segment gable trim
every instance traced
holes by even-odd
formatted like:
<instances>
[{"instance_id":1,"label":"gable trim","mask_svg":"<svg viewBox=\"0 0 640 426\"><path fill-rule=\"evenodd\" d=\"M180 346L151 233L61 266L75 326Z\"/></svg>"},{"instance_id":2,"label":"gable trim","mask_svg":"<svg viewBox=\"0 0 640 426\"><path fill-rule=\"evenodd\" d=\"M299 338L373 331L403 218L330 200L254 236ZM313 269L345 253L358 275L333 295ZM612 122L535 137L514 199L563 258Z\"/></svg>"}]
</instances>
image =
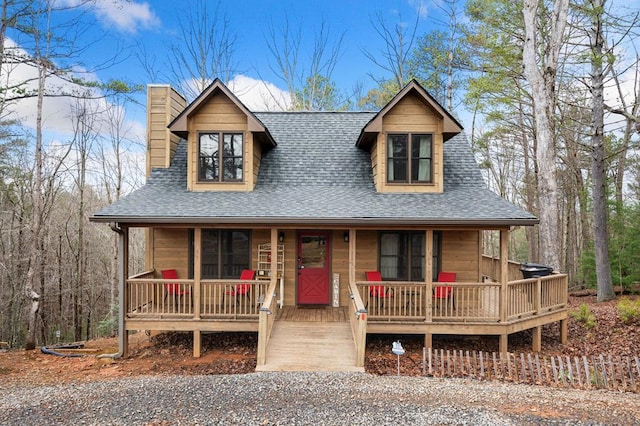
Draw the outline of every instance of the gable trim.
<instances>
[{"instance_id":1,"label":"gable trim","mask_svg":"<svg viewBox=\"0 0 640 426\"><path fill-rule=\"evenodd\" d=\"M386 105L368 122L362 130L356 144L358 148L368 144L372 139L366 135L382 132L383 117L404 98L411 93L417 93L421 99L435 111L443 120L443 136L445 141L463 131L462 125L443 107L414 79L413 79Z\"/></svg>"},{"instance_id":2,"label":"gable trim","mask_svg":"<svg viewBox=\"0 0 640 426\"><path fill-rule=\"evenodd\" d=\"M188 134L188 117L195 113L209 98L219 92L223 94L247 116L247 130L256 133L265 133L268 146L274 147L277 145L275 141L264 124L226 87L217 77L206 89L173 120L168 126L169 130L173 133L181 137L186 139Z\"/></svg>"}]
</instances>

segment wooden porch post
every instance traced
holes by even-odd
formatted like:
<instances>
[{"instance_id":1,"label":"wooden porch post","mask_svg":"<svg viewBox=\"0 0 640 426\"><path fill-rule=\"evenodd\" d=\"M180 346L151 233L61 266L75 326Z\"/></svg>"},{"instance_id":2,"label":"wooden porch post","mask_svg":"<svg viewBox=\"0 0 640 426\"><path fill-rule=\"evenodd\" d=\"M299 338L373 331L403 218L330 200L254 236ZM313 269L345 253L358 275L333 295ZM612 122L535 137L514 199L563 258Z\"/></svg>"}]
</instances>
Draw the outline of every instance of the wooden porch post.
<instances>
[{"instance_id":1,"label":"wooden porch post","mask_svg":"<svg viewBox=\"0 0 640 426\"><path fill-rule=\"evenodd\" d=\"M501 286L500 309L500 321L504 323L507 321L508 311L508 260L508 251L509 229L502 229L500 232L500 280Z\"/></svg>"},{"instance_id":2,"label":"wooden porch post","mask_svg":"<svg viewBox=\"0 0 640 426\"><path fill-rule=\"evenodd\" d=\"M541 350L542 331L542 327L541 326L537 326L532 329L532 348L533 352L540 352Z\"/></svg>"},{"instance_id":3,"label":"wooden porch post","mask_svg":"<svg viewBox=\"0 0 640 426\"><path fill-rule=\"evenodd\" d=\"M193 267L194 275L193 301L194 305L194 320L199 320L201 313L201 264L202 228L198 227L194 229L194 263ZM193 356L197 358L201 357L201 334L200 330L194 330L193 339Z\"/></svg>"},{"instance_id":4,"label":"wooden porch post","mask_svg":"<svg viewBox=\"0 0 640 426\"><path fill-rule=\"evenodd\" d=\"M567 318L560 320L560 340L562 344L566 344L567 342L568 333L567 326Z\"/></svg>"},{"instance_id":5,"label":"wooden porch post","mask_svg":"<svg viewBox=\"0 0 640 426\"><path fill-rule=\"evenodd\" d=\"M349 228L349 237L348 258L349 266L348 278L350 285L354 284L356 280L356 230L353 228Z\"/></svg>"},{"instance_id":6,"label":"wooden porch post","mask_svg":"<svg viewBox=\"0 0 640 426\"><path fill-rule=\"evenodd\" d=\"M508 251L509 229L502 229L500 232L500 278L501 286L500 309L500 320L502 323L506 323L508 315ZM508 334L501 334L499 344L501 353L508 353Z\"/></svg>"},{"instance_id":7,"label":"wooden porch post","mask_svg":"<svg viewBox=\"0 0 640 426\"><path fill-rule=\"evenodd\" d=\"M366 319L366 313L357 315L357 327L354 336L356 351L356 366L360 367L364 367L365 364L367 324ZM357 233L355 228L349 228L348 259L348 273L349 287L350 289L352 284L355 288L356 276L356 261ZM354 315L354 312L349 312L348 315Z\"/></svg>"},{"instance_id":8,"label":"wooden porch post","mask_svg":"<svg viewBox=\"0 0 640 426\"><path fill-rule=\"evenodd\" d=\"M126 283L129 267L128 263L129 231L128 227L122 227L122 232L118 234L119 244L118 257L119 291L119 345L119 349L121 353L121 356L126 358L128 355L128 332L125 328L125 318L127 307L129 303L128 298L128 293Z\"/></svg>"},{"instance_id":9,"label":"wooden porch post","mask_svg":"<svg viewBox=\"0 0 640 426\"><path fill-rule=\"evenodd\" d=\"M426 310L426 314L425 323L432 323L432 308L433 276L433 230L428 228L425 232L425 279L426 289L425 293L426 303L425 302ZM424 337L424 346L428 348L432 348L432 335L428 330Z\"/></svg>"},{"instance_id":10,"label":"wooden porch post","mask_svg":"<svg viewBox=\"0 0 640 426\"><path fill-rule=\"evenodd\" d=\"M270 265L271 271L270 284L274 284L278 279L278 228L271 228L271 256ZM283 302L284 298L283 295L280 295L280 298Z\"/></svg>"},{"instance_id":11,"label":"wooden porch post","mask_svg":"<svg viewBox=\"0 0 640 426\"><path fill-rule=\"evenodd\" d=\"M499 337L499 349L500 353L507 354L508 352L508 334L501 334Z\"/></svg>"},{"instance_id":12,"label":"wooden porch post","mask_svg":"<svg viewBox=\"0 0 640 426\"><path fill-rule=\"evenodd\" d=\"M483 230L479 230L478 233L478 269L477 274L478 272L478 276L477 280L481 283L484 282L483 278L484 274L483 251Z\"/></svg>"}]
</instances>

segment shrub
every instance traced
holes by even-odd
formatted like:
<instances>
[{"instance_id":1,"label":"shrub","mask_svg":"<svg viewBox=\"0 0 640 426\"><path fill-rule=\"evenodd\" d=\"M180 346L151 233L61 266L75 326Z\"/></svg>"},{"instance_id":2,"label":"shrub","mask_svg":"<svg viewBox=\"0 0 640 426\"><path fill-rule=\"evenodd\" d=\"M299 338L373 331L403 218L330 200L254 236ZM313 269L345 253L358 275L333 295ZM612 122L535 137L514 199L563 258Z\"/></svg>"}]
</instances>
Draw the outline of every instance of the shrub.
<instances>
[{"instance_id":1,"label":"shrub","mask_svg":"<svg viewBox=\"0 0 640 426\"><path fill-rule=\"evenodd\" d=\"M571 315L579 322L583 324L585 328L590 329L596 325L596 319L594 314L586 304L582 303L578 309L571 312Z\"/></svg>"},{"instance_id":2,"label":"shrub","mask_svg":"<svg viewBox=\"0 0 640 426\"><path fill-rule=\"evenodd\" d=\"M629 323L633 322L640 321L640 298L633 301L627 298L622 298L617 305L618 312L621 319L624 323Z\"/></svg>"},{"instance_id":3,"label":"shrub","mask_svg":"<svg viewBox=\"0 0 640 426\"><path fill-rule=\"evenodd\" d=\"M115 335L118 328L118 305L114 304L103 320L98 323L97 330L99 336L104 337L110 337Z\"/></svg>"}]
</instances>

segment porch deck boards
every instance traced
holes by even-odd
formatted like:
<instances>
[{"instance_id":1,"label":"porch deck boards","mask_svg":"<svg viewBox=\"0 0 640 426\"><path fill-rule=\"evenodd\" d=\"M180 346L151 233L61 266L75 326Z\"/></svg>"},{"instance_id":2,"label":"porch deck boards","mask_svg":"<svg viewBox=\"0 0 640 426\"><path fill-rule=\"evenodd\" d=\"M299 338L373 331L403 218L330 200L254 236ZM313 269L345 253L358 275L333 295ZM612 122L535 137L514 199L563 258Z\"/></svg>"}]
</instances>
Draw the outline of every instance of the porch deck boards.
<instances>
[{"instance_id":1,"label":"porch deck boards","mask_svg":"<svg viewBox=\"0 0 640 426\"><path fill-rule=\"evenodd\" d=\"M306 307L284 306L281 310L278 317L278 321L309 322L347 322L347 316L346 311L347 307Z\"/></svg>"},{"instance_id":2,"label":"porch deck boards","mask_svg":"<svg viewBox=\"0 0 640 426\"><path fill-rule=\"evenodd\" d=\"M356 350L351 331L350 325L345 316L345 308L332 308L328 307L310 309L306 308L284 307L279 318L274 325L267 350L266 357L266 364L257 367L255 371L341 371L364 372L364 367L356 367Z\"/></svg>"}]
</instances>

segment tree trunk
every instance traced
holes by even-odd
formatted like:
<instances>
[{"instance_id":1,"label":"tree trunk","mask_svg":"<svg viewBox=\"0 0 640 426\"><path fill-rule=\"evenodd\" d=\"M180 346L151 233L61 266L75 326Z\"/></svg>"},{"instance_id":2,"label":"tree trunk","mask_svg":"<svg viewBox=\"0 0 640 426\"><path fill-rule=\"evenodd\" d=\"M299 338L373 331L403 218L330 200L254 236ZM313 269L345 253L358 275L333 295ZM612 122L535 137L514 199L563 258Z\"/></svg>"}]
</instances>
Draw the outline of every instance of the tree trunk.
<instances>
[{"instance_id":1,"label":"tree trunk","mask_svg":"<svg viewBox=\"0 0 640 426\"><path fill-rule=\"evenodd\" d=\"M537 184L535 179L538 174L531 171L531 161L529 149L529 141L523 118L523 107L519 108L519 123L521 131L521 141L523 153L525 196L525 206L528 212L536 212L536 190ZM529 254L528 258L537 261L539 260L539 248L537 235L534 227L526 227L526 231ZM534 153L538 150L534 138L533 145L534 149ZM534 171L537 169L534 162Z\"/></svg>"},{"instance_id":2,"label":"tree trunk","mask_svg":"<svg viewBox=\"0 0 640 426\"><path fill-rule=\"evenodd\" d=\"M35 168L33 177L32 206L33 211L31 223L32 236L29 257L29 265L24 293L27 301L31 304L27 320L28 328L25 343L25 350L31 350L36 347L37 324L37 317L40 297L34 290L40 281L40 260L42 256L40 243L41 235L43 209L42 192L42 176L43 162L42 147L43 143L42 126L43 105L47 67L43 61L38 61L38 68L39 75L38 82L38 88L36 120Z\"/></svg>"},{"instance_id":3,"label":"tree trunk","mask_svg":"<svg viewBox=\"0 0 640 426\"><path fill-rule=\"evenodd\" d=\"M556 171L555 112L555 83L559 51L561 46L568 10L568 0L556 0L549 29L545 29L550 35L545 46L539 46L537 20L539 2L535 0L525 0L523 7L525 30L525 39L523 53L524 74L531 87L535 126L535 134L537 145L538 181L540 252L542 262L558 270L560 266L560 260L558 194ZM538 51L544 51L544 58L538 58ZM537 66L541 63L542 70Z\"/></svg>"},{"instance_id":4,"label":"tree trunk","mask_svg":"<svg viewBox=\"0 0 640 426\"><path fill-rule=\"evenodd\" d=\"M607 216L606 171L604 137L604 102L603 98L604 74L602 61L604 60L603 49L604 43L602 27L602 19L605 0L592 0L590 4L591 8L591 26L589 32L589 37L591 44L591 77L592 111L592 130L591 141L592 149L593 217L594 241L597 283L597 301L605 301L615 298L612 283L608 249L609 243Z\"/></svg>"}]
</instances>

